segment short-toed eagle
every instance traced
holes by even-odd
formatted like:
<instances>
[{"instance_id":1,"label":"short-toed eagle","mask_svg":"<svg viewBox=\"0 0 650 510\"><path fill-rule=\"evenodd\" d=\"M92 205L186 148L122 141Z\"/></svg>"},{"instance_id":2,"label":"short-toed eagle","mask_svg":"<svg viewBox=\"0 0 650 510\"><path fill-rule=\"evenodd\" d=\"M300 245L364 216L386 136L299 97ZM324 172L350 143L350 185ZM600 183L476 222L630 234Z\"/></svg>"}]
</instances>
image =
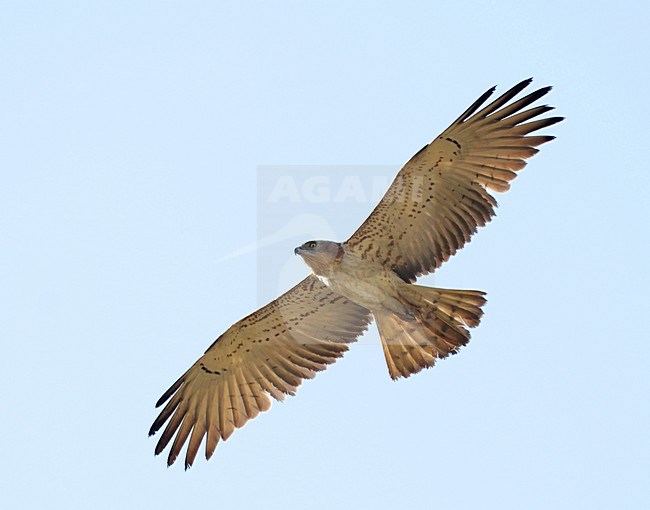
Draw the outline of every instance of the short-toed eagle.
<instances>
[{"instance_id":1,"label":"short-toed eagle","mask_svg":"<svg viewBox=\"0 0 650 510\"><path fill-rule=\"evenodd\" d=\"M538 152L537 146L554 139L549 135L530 134L561 121L561 117L539 117L553 109L546 105L528 107L550 91L549 86L512 101L533 80L526 79L481 109L495 89L488 90L440 135L414 155L401 170L371 215L346 242L310 241L295 249L311 269L313 273L280 297L231 326L161 397L156 406L166 404L151 427L150 436L167 423L154 452L158 455L173 439L167 462L172 465L186 442L185 468L192 466L204 436L206 459L211 457L219 440L226 440L235 430L271 406L271 398L282 400L295 392L303 379L312 377L344 354L348 347L367 328L372 319L376 319L390 376L394 379L410 375L435 364L436 360L454 353L469 341L469 329L480 324L484 292L423 287L413 283L417 277L434 271L467 242L480 226L484 226L494 216L497 204L490 192L505 192L527 159Z\"/></svg>"}]
</instances>

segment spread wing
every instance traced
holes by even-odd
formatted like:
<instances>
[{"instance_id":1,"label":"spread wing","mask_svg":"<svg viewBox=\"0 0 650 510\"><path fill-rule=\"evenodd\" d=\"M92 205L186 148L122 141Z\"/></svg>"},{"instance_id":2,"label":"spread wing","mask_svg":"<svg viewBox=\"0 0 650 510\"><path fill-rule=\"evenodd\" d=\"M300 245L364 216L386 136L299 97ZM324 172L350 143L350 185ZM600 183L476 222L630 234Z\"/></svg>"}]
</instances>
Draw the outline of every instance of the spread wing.
<instances>
[{"instance_id":1,"label":"spread wing","mask_svg":"<svg viewBox=\"0 0 650 510\"><path fill-rule=\"evenodd\" d=\"M371 319L369 311L332 292L313 276L309 276L282 296L235 324L216 340L199 360L169 388L157 403L156 407L168 402L151 427L149 434L154 434L168 421L155 449L157 456L175 436L168 458L168 466L174 462L189 437L185 460L185 469L192 465L203 438L207 435L205 448L206 459L211 457L219 440L228 438L235 430L271 406L271 397L282 401L287 393L292 396L304 378L310 378L343 355L349 346L367 327Z\"/></svg>"},{"instance_id":2,"label":"spread wing","mask_svg":"<svg viewBox=\"0 0 650 510\"><path fill-rule=\"evenodd\" d=\"M530 83L531 78L518 84L481 110L477 111L496 89L489 90L474 103L445 131L411 158L399 172L383 198L368 218L346 243L346 248L366 259L371 259L392 267L405 281L412 282L418 276L432 272L469 241L479 226L484 226L494 216L497 203L489 191L506 192L517 174L526 164L525 160L538 152L537 146L554 139L554 136L528 135L560 121L561 117L536 118L554 108L544 105L525 109L547 93L552 87L542 88L514 102L509 102Z\"/></svg>"}]
</instances>

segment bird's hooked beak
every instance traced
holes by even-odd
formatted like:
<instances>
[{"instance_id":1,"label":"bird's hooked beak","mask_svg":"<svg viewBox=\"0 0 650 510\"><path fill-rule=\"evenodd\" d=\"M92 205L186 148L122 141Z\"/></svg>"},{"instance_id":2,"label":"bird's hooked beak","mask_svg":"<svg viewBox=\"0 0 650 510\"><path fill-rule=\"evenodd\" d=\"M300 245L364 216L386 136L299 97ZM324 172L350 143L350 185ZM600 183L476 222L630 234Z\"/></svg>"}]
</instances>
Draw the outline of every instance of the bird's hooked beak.
<instances>
[{"instance_id":1,"label":"bird's hooked beak","mask_svg":"<svg viewBox=\"0 0 650 510\"><path fill-rule=\"evenodd\" d=\"M294 250L294 254L297 255L298 255L302 252L302 248L300 247L296 247Z\"/></svg>"}]
</instances>

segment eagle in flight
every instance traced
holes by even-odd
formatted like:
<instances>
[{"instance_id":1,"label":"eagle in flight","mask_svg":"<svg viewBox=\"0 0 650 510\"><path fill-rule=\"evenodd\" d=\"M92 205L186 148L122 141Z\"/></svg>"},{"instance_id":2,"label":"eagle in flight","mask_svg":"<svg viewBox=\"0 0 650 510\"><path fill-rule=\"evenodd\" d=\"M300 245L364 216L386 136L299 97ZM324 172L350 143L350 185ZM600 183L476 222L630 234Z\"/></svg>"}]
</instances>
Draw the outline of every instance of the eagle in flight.
<instances>
[{"instance_id":1,"label":"eagle in flight","mask_svg":"<svg viewBox=\"0 0 650 510\"><path fill-rule=\"evenodd\" d=\"M430 288L414 284L416 278L436 270L494 216L497 203L490 192L507 192L511 182L540 145L555 137L532 133L563 120L559 117L540 117L554 108L547 105L528 107L549 92L551 87L542 88L514 101L515 97L531 83L531 78L516 85L488 105L483 106L496 88L486 91L440 135L414 155L398 173L386 193L369 217L346 242L311 240L295 249L313 273L280 297L231 326L160 398L155 407L165 405L148 432L152 436L167 422L155 449L156 456L171 442L167 464L174 463L186 442L185 468L190 468L205 437L205 458L211 458L219 441L228 439L235 430L271 407L271 398L281 400L294 393L301 383L337 360L375 318L391 378L407 377L454 353L470 340L469 328L477 327L482 316L483 291Z\"/></svg>"}]
</instances>

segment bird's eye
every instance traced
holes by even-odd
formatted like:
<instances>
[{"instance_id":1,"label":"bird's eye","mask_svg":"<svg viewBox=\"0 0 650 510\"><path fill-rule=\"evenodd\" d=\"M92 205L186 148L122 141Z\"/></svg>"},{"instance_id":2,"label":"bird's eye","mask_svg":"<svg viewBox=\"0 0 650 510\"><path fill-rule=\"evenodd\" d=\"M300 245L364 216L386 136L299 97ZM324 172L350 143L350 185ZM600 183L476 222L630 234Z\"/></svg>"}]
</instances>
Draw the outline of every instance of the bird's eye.
<instances>
[{"instance_id":1,"label":"bird's eye","mask_svg":"<svg viewBox=\"0 0 650 510\"><path fill-rule=\"evenodd\" d=\"M314 241L310 241L312 242L307 243L307 247L310 249L314 249L317 245L318 244Z\"/></svg>"}]
</instances>

